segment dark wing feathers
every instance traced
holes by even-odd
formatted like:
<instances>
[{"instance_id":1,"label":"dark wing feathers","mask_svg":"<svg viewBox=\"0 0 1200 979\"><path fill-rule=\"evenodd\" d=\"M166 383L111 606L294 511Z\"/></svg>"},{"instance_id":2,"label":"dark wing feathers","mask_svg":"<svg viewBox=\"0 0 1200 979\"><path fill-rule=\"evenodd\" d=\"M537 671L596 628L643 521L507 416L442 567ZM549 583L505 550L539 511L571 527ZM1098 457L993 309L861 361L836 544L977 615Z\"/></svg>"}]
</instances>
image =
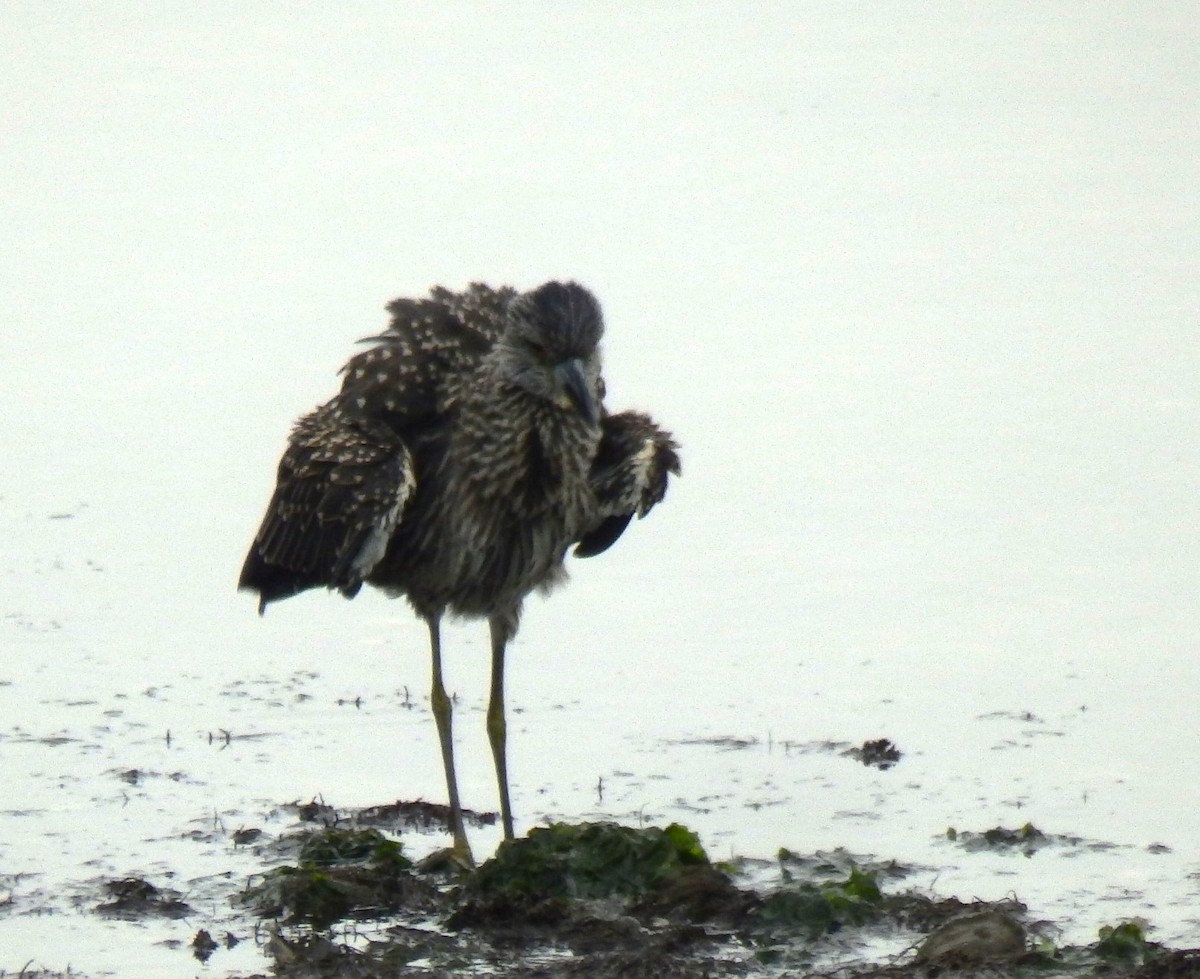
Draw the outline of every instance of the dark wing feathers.
<instances>
[{"instance_id":1,"label":"dark wing feathers","mask_svg":"<svg viewBox=\"0 0 1200 979\"><path fill-rule=\"evenodd\" d=\"M591 557L603 552L617 540L635 515L642 517L665 496L669 473L680 474L680 464L676 443L646 415L631 411L603 417L601 442L591 472L592 485L604 517L597 525L581 537L573 552L578 557Z\"/></svg>"},{"instance_id":2,"label":"dark wing feathers","mask_svg":"<svg viewBox=\"0 0 1200 979\"><path fill-rule=\"evenodd\" d=\"M473 283L463 294L436 287L426 299L396 299L387 307L393 319L383 334L361 341L372 345L346 362L341 392L333 399L297 422L278 470L277 485L261 527L243 566L239 587L260 592L260 612L268 602L323 585L353 596L382 556L416 487L416 472L406 440L441 411L447 378L473 368L494 344L503 326L505 310L517 292Z\"/></svg>"},{"instance_id":3,"label":"dark wing feathers","mask_svg":"<svg viewBox=\"0 0 1200 979\"><path fill-rule=\"evenodd\" d=\"M416 484L411 454L399 435L384 423L346 412L336 398L298 421L279 466L277 486L260 529L243 568L238 587L260 592L260 612L268 602L322 584L353 596L383 554Z\"/></svg>"},{"instance_id":4,"label":"dark wing feathers","mask_svg":"<svg viewBox=\"0 0 1200 979\"><path fill-rule=\"evenodd\" d=\"M366 414L404 423L416 423L437 413L447 377L473 369L498 339L507 306L516 293L511 289L494 290L477 282L461 294L435 287L429 299L396 299L387 306L393 320L384 333L359 341L373 346L351 358L342 369L344 376L341 396Z\"/></svg>"}]
</instances>

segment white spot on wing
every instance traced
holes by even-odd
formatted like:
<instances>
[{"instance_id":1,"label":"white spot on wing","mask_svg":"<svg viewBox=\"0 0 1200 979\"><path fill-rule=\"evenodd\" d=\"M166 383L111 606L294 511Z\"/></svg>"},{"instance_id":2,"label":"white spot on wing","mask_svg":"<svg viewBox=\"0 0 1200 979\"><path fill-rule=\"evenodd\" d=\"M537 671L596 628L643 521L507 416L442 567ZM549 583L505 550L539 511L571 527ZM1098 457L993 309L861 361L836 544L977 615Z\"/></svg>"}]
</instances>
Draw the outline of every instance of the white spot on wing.
<instances>
[{"instance_id":1,"label":"white spot on wing","mask_svg":"<svg viewBox=\"0 0 1200 979\"><path fill-rule=\"evenodd\" d=\"M365 579L372 571L385 554L390 540L399 522L402 512L412 493L411 481L405 487L405 492L398 495L392 507L387 510L373 528L353 560L352 567L358 578Z\"/></svg>"},{"instance_id":2,"label":"white spot on wing","mask_svg":"<svg viewBox=\"0 0 1200 979\"><path fill-rule=\"evenodd\" d=\"M649 508L644 501L644 495L649 485L650 471L656 455L656 444L653 438L646 438L643 442L641 447L634 455L631 460L631 465L633 484L637 499L629 502L637 509L639 515L644 516Z\"/></svg>"},{"instance_id":3,"label":"white spot on wing","mask_svg":"<svg viewBox=\"0 0 1200 979\"><path fill-rule=\"evenodd\" d=\"M649 470L656 453L656 444L652 438L647 438L643 442L641 447L634 456L632 462L637 482L641 485L646 483Z\"/></svg>"}]
</instances>

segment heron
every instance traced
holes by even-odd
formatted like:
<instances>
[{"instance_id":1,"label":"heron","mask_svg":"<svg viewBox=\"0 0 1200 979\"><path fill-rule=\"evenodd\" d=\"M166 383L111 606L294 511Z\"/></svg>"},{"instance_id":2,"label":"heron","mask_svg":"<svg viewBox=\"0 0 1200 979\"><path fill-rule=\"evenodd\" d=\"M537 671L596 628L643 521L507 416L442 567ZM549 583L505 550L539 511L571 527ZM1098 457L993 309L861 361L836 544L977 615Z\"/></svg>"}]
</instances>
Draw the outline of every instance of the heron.
<instances>
[{"instance_id":1,"label":"heron","mask_svg":"<svg viewBox=\"0 0 1200 979\"><path fill-rule=\"evenodd\" d=\"M488 619L492 668L486 724L497 780L504 838L515 836L508 780L504 680L505 652L518 627L524 601L532 591L546 593L565 581L567 552L584 559L606 551L636 516L643 517L665 496L669 474L680 474L678 446L670 433L639 411L608 412L599 350L604 327L600 305L592 293L574 281L550 281L530 291L473 283L461 293L435 286L426 297L390 302L391 324L344 364L340 392L296 421L278 467L275 489L241 571L238 588L258 593L260 615L269 603L321 586L353 598L367 583L394 597L403 596L428 629L432 664L430 698L448 790L452 852L465 866L473 863L455 775L451 701L443 682L440 624L444 616Z\"/></svg>"}]
</instances>

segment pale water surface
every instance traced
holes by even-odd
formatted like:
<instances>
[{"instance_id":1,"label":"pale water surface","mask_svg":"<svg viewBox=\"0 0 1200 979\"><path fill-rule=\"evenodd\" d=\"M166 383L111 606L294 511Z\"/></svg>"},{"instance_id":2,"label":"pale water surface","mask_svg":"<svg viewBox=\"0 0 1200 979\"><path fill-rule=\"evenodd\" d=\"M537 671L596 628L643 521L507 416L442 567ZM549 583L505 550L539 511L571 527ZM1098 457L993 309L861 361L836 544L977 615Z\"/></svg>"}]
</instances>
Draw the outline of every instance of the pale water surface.
<instances>
[{"instance_id":1,"label":"pale water surface","mask_svg":"<svg viewBox=\"0 0 1200 979\"><path fill-rule=\"evenodd\" d=\"M0 489L0 898L0 970L75 968L89 975L212 976L264 967L250 939L199 966L185 948L198 927L251 936L228 898L261 863L229 840L241 826L287 829L279 804L316 797L343 806L445 796L429 713L425 632L401 603L310 594L257 616L232 587L292 418L330 394L354 340L379 329L391 296L477 279L531 286L555 275L586 281L605 303L610 403L650 408L683 442L685 472L663 506L600 560L576 563L571 588L529 606L509 672L514 799L523 829L553 817L687 822L717 857L840 846L929 868L916 885L967 898L1016 894L1076 942L1125 917L1144 915L1161 941L1200 945L1198 562L1200 247L1200 25L1191 4L881 3L588 5L586 13L551 4L152 5L6 5L0 35L2 129ZM450 683L459 694L460 777L468 806L495 805L483 720L486 628L470 623L448 633ZM198 916L181 922L112 922L94 914L101 880L135 874L182 891ZM1027 823L1083 841L1025 857L966 853L943 834ZM906 753L896 769L880 773L813 745L888 736Z\"/></svg>"}]
</instances>

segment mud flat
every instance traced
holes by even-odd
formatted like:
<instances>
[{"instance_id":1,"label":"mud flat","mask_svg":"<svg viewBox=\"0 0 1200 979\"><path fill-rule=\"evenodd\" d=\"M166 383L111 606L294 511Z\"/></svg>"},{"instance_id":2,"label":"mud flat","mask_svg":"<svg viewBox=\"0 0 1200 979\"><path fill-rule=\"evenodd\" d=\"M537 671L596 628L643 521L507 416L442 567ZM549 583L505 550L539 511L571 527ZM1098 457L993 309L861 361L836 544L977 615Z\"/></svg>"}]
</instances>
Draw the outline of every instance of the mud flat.
<instances>
[{"instance_id":1,"label":"mud flat","mask_svg":"<svg viewBox=\"0 0 1200 979\"><path fill-rule=\"evenodd\" d=\"M444 827L445 808L422 801L341 810L316 801L279 807L293 821L280 833L247 826L233 832L233 843L260 867L246 875L231 870L221 886L184 890L136 877L91 882L95 902L80 908L86 916L126 926L131 966L141 941L172 922L174 938L156 942L211 975L297 979L367 979L388 976L632 977L821 976L844 979L872 976L1102 976L1108 979L1200 976L1200 949L1173 949L1147 939L1147 922L1127 919L1104 926L1090 945L1058 945L1055 922L1033 919L1019 899L968 902L906 885L920 869L836 850L803 855L781 849L774 859L710 860L696 834L678 822L664 827L631 827L612 822L555 823L506 844L476 870L463 869L437 849L418 862L408 855L406 841L424 844ZM951 832L957 846L1028 854L1036 849L1079 844L1029 826ZM223 891L230 910L223 927L198 927L186 942L177 926L206 916L193 905L218 899ZM32 962L20 971L0 971L0 976L28 979L87 975L76 971L45 971ZM0 913L35 915L38 909L13 886ZM262 968L230 970L249 950ZM468 813L476 827L493 821L491 814Z\"/></svg>"}]
</instances>

